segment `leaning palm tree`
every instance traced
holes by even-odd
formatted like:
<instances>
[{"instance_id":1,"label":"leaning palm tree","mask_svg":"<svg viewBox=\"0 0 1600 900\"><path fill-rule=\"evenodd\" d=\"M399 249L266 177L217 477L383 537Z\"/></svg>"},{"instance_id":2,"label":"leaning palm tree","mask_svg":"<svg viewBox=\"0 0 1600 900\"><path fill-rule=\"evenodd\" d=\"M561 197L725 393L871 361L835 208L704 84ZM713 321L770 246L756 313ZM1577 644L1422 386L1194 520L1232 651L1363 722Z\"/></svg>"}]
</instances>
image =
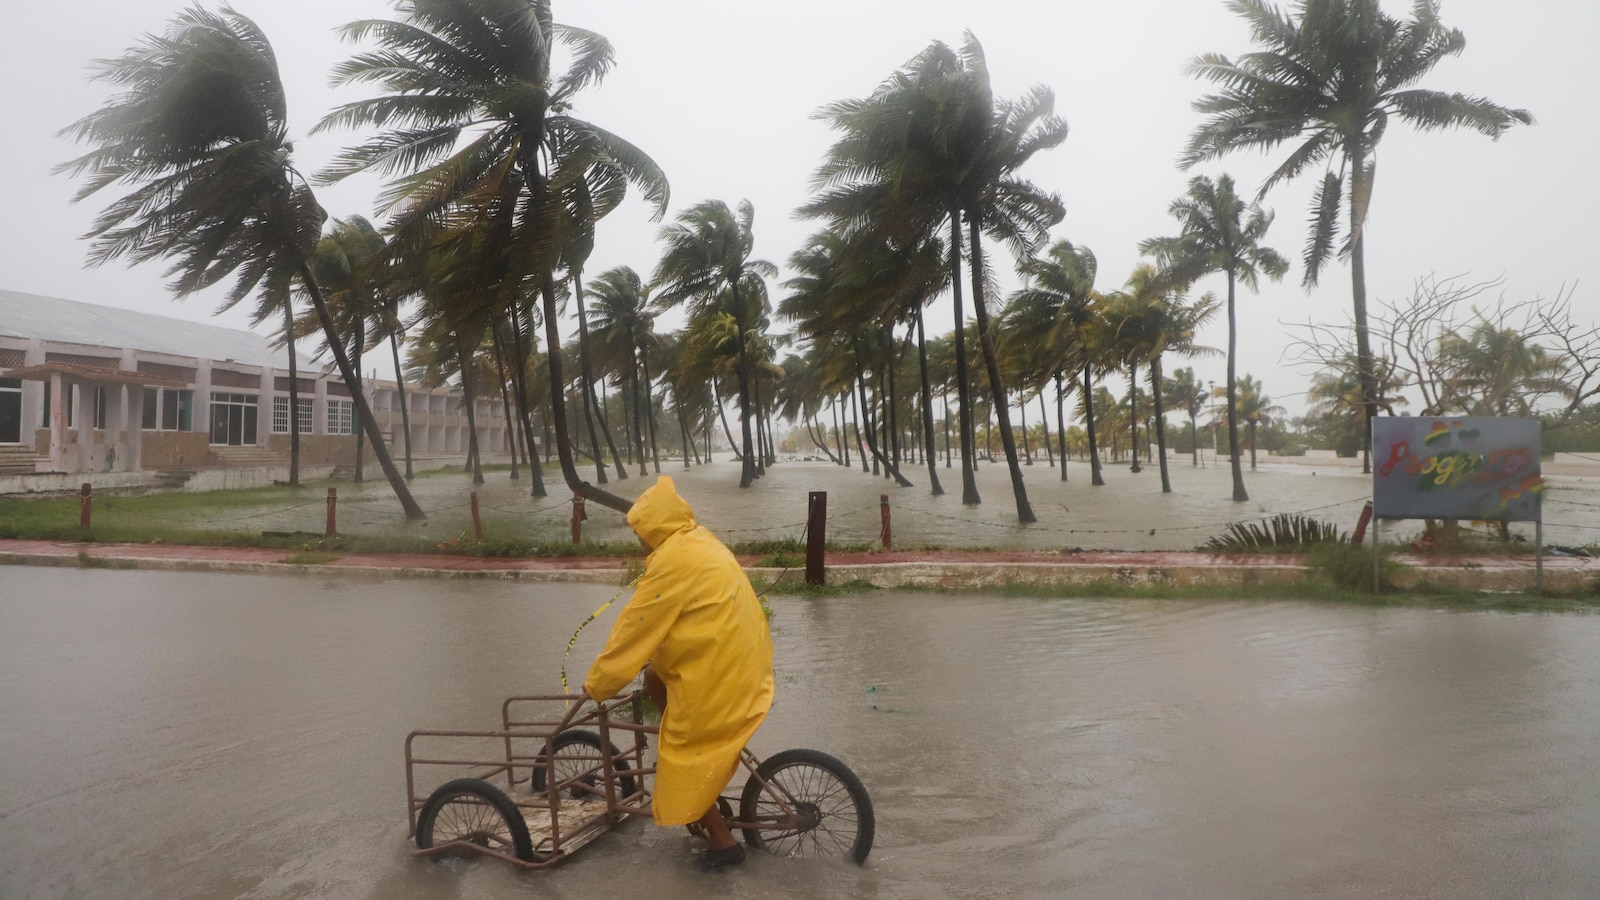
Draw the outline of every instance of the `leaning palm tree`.
<instances>
[{"instance_id":1,"label":"leaning palm tree","mask_svg":"<svg viewBox=\"0 0 1600 900\"><path fill-rule=\"evenodd\" d=\"M1004 398L1005 392L989 329L981 234L1007 241L1020 257L1028 255L1063 215L1060 201L1015 174L1035 153L1059 145L1066 137L1066 123L1054 115L1051 91L1038 87L1016 102L995 100L981 44L969 33L960 52L936 41L866 98L832 104L821 113L842 135L813 179L821 195L801 210L802 214L827 216L840 224L887 228L897 246L909 246L948 227L958 392L961 399L964 504L980 503L972 471L972 419L960 266L962 246L966 245L980 341L991 397ZM1024 487L1008 416L999 419L1020 521L1036 521Z\"/></svg>"},{"instance_id":2,"label":"leaning palm tree","mask_svg":"<svg viewBox=\"0 0 1600 900\"><path fill-rule=\"evenodd\" d=\"M1227 304L1228 337L1226 386L1234 501L1248 501L1240 462L1235 387L1237 331L1235 298L1237 281L1256 291L1261 273L1277 281L1286 273L1289 264L1273 249L1260 245L1273 220L1273 214L1255 203L1245 204L1235 191L1231 177L1222 174L1214 183L1207 175L1191 178L1187 195L1172 202L1168 211L1179 220L1181 230L1179 236L1148 239L1140 243L1141 252L1154 255L1177 284L1188 284L1210 273L1225 273L1228 287Z\"/></svg>"},{"instance_id":3,"label":"leaning palm tree","mask_svg":"<svg viewBox=\"0 0 1600 900\"><path fill-rule=\"evenodd\" d=\"M1011 297L1009 304L1025 329L1035 335L1042 366L1050 370L1056 384L1058 446L1063 463L1059 479L1067 482L1065 435L1063 409L1067 381L1076 385L1079 368L1084 378L1081 390L1086 394L1092 391L1090 368L1087 363L1084 328L1090 318L1089 302L1097 269L1096 257L1087 246L1075 246L1068 240L1057 240L1042 257L1024 261L1017 268L1028 283ZM1097 466L1093 473L1097 483L1102 483Z\"/></svg>"},{"instance_id":4,"label":"leaning palm tree","mask_svg":"<svg viewBox=\"0 0 1600 900\"><path fill-rule=\"evenodd\" d=\"M1017 259L1027 259L1053 226L1065 217L1060 199L1017 177L1016 172L1038 152L1060 146L1068 132L1066 121L1055 115L1052 91L1038 85L1020 100L997 102L988 132L971 148L972 159L960 182L968 231L969 266L980 348L993 395L997 400L998 421L1020 522L1036 521L1024 487L1009 416L1004 403L1005 391L989 326L981 235L985 232L1010 244ZM963 52L970 75L988 93L988 72L981 46L969 32Z\"/></svg>"},{"instance_id":5,"label":"leaning palm tree","mask_svg":"<svg viewBox=\"0 0 1600 900\"><path fill-rule=\"evenodd\" d=\"M133 263L169 259L173 293L185 296L233 279L224 308L258 293L258 313L288 310L292 286L297 279L310 297L361 424L408 518L425 518L393 462L358 385L358 379L311 267L325 213L292 165L285 92L271 45L255 22L225 6L218 13L196 8L177 14L165 35L152 35L120 57L100 63L96 77L124 89L102 108L68 127L63 133L96 146L91 152L61 166L58 170L90 177L75 199L82 200L113 184L132 188L99 216L89 234L93 266L124 257Z\"/></svg>"},{"instance_id":6,"label":"leaning palm tree","mask_svg":"<svg viewBox=\"0 0 1600 900\"><path fill-rule=\"evenodd\" d=\"M599 346L599 354L621 371L623 380L631 393L631 408L634 413L632 444L638 456L641 476L646 474L642 414L651 409L649 351L657 341L653 330L655 315L649 309L649 288L631 267L621 266L603 272L588 286L595 305L590 331L593 339ZM645 392L642 400L639 394L641 383Z\"/></svg>"},{"instance_id":7,"label":"leaning palm tree","mask_svg":"<svg viewBox=\"0 0 1600 900\"><path fill-rule=\"evenodd\" d=\"M1179 164L1186 168L1239 149L1270 150L1290 140L1299 144L1261 186L1258 199L1274 186L1322 164L1327 167L1312 200L1311 227L1304 254L1304 284L1313 287L1339 236L1341 206L1348 202L1348 222L1340 256L1350 260L1357 351L1368 422L1377 412L1377 374L1368 331L1364 253L1365 224L1372 197L1377 146L1392 118L1428 131L1462 127L1495 138L1517 123L1532 124L1528 111L1503 107L1481 97L1415 88L1440 60L1462 53L1466 40L1459 30L1445 28L1439 19L1437 0L1415 0L1409 21L1383 14L1378 0L1301 0L1290 15L1265 0L1230 0L1228 7L1247 21L1261 50L1233 60L1216 53L1196 57L1189 66L1191 74L1220 86L1220 91L1197 100L1193 108L1207 116L1191 137Z\"/></svg>"},{"instance_id":8,"label":"leaning palm tree","mask_svg":"<svg viewBox=\"0 0 1600 900\"><path fill-rule=\"evenodd\" d=\"M529 328L536 317L524 285L533 285L540 301L550 379L551 418L564 477L573 492L623 512L631 502L585 482L577 472L565 414L563 361L554 272L568 262L574 232L616 208L629 185L638 187L659 217L666 209L669 187L657 164L631 143L570 113L579 93L602 79L614 63L612 45L600 34L552 22L549 0L409 0L401 5L401 21L362 20L343 29L348 40L374 39L378 46L335 67L335 80L342 84L377 84L386 94L345 104L324 118L318 127L374 127L381 133L342 153L323 175L332 180L367 171L399 177L379 197L392 214L398 252L420 252L436 240L436 233L472 221L480 230L480 284L518 307L501 311ZM592 209L574 213L578 183L585 183ZM517 366L525 369L527 345L520 341ZM554 70L558 54L569 63L565 71Z\"/></svg>"},{"instance_id":9,"label":"leaning palm tree","mask_svg":"<svg viewBox=\"0 0 1600 900\"><path fill-rule=\"evenodd\" d=\"M368 326L373 323L381 329L385 323L388 306L384 295L389 292L388 272L382 263L385 240L364 217L353 216L345 220L336 220L331 230L319 243L313 261L313 270L324 290L329 307L340 333L350 342L349 350L353 366L358 375L362 372L363 357L368 341ZM353 480L364 481L364 431L357 427L356 452ZM360 385L350 385L352 391L360 390Z\"/></svg>"},{"instance_id":10,"label":"leaning palm tree","mask_svg":"<svg viewBox=\"0 0 1600 900\"><path fill-rule=\"evenodd\" d=\"M777 276L777 267L765 260L749 258L753 248L753 207L747 199L739 203L737 214L720 200L707 200L679 214L676 223L662 227L660 238L665 247L652 279L657 286L656 304L666 310L688 303L695 310L719 307L732 317L737 364L743 465L739 487L747 489L761 472L752 432L754 360L749 347L752 327L757 323L748 300L752 290L751 280Z\"/></svg>"},{"instance_id":11,"label":"leaning palm tree","mask_svg":"<svg viewBox=\"0 0 1600 900\"><path fill-rule=\"evenodd\" d=\"M1163 494L1172 492L1167 462L1161 366L1162 355L1169 351L1187 356L1216 352L1194 343L1198 329L1214 315L1217 309L1215 296L1208 294L1190 303L1174 287L1170 276L1147 264L1136 269L1127 285L1114 324L1126 353L1136 368L1140 363L1148 366L1161 480Z\"/></svg>"},{"instance_id":12,"label":"leaning palm tree","mask_svg":"<svg viewBox=\"0 0 1600 900\"><path fill-rule=\"evenodd\" d=\"M1077 338L1080 343L1083 374L1083 388L1080 393L1080 410L1085 422L1092 486L1105 486L1101 449L1104 445L1099 435L1116 433L1109 417L1118 416L1116 404L1110 401L1109 391L1103 385L1092 387L1094 376L1102 379L1117 368L1120 357L1115 334L1107 314L1111 304L1108 296L1098 291L1090 291L1086 310L1080 321L1076 323ZM1110 406L1101 402L1102 394L1106 399Z\"/></svg>"}]
</instances>

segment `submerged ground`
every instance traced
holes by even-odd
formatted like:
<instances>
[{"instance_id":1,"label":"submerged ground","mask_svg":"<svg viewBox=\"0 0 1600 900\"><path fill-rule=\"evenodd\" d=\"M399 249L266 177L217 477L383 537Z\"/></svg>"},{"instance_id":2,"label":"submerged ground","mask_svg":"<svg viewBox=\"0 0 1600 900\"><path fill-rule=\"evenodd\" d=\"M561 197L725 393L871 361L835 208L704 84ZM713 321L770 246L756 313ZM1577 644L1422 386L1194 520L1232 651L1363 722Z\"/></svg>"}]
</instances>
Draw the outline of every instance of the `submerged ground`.
<instances>
[{"instance_id":1,"label":"submerged ground","mask_svg":"<svg viewBox=\"0 0 1600 900\"><path fill-rule=\"evenodd\" d=\"M401 741L413 727L490 727L503 695L551 689L572 631L615 587L8 568L0 601L0 896L335 898L827 896L918 898L993 896L1156 897L1589 897L1600 876L1593 848L1600 839L1600 617L1402 610L1308 604L1009 598L890 593L812 598L773 597L778 698L756 750L808 745L839 755L862 775L878 808L878 843L866 868L759 858L723 877L692 870L683 832L630 823L552 872L524 874L494 862L436 865L407 857ZM572 667L583 668L602 642L609 615L580 636Z\"/></svg>"},{"instance_id":2,"label":"submerged ground","mask_svg":"<svg viewBox=\"0 0 1600 900\"><path fill-rule=\"evenodd\" d=\"M926 468L905 469L915 486L901 489L888 480L823 462L782 462L747 490L737 488L739 467L724 454L716 464L684 470L680 462L663 464L662 473L673 477L701 520L731 544L799 538L805 531L809 492L828 492L828 541L837 544L877 545L880 535L880 496L888 495L895 546L1035 550L1192 550L1236 522L1256 522L1279 513L1303 514L1352 530L1371 491L1371 479L1353 468L1271 467L1244 473L1251 501L1233 502L1227 468L1195 468L1186 459L1171 463L1172 494L1163 494L1155 467L1133 475L1124 462L1105 467L1106 486L1092 487L1086 463L1068 464L1069 482L1060 482L1058 470L1041 463L1025 468L1025 484L1039 522L1020 526L1004 463L979 465L978 476L982 505L962 505L959 469L937 469L946 494L931 495ZM504 469L488 472L486 484L475 486L460 472L429 473L410 484L429 517L426 523L407 522L385 481L337 482L339 533L370 536L413 536L435 545L471 537L470 494L477 490L487 538L562 543L570 541L571 497L554 468L546 468L547 497L530 497L528 474L513 482ZM280 488L220 498L214 507L151 508L106 496L95 500L95 521L127 528L299 532L315 537L326 529L326 483L298 489ZM1552 475L1544 498L1545 538L1548 545L1584 546L1600 542L1600 479ZM582 533L587 541L634 543L619 513L591 505ZM639 477L636 466L628 481L613 481L606 487L630 499L655 480L655 474ZM75 502L56 504L60 528L75 529L79 510ZM1385 539L1410 537L1421 523L1386 524ZM1516 525L1515 534L1532 541L1532 525Z\"/></svg>"}]
</instances>

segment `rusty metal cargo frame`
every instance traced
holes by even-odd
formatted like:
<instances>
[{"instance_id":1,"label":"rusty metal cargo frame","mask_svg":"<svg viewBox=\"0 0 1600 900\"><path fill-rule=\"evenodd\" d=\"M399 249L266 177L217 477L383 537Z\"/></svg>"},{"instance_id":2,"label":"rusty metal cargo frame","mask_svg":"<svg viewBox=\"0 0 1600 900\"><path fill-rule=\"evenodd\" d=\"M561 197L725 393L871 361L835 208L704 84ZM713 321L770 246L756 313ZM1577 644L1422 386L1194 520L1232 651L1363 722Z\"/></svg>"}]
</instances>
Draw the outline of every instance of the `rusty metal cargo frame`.
<instances>
[{"instance_id":1,"label":"rusty metal cargo frame","mask_svg":"<svg viewBox=\"0 0 1600 900\"><path fill-rule=\"evenodd\" d=\"M543 810L550 818L550 842L535 846L532 861L461 840L411 852L415 858L463 851L497 858L531 871L555 866L571 855L568 845L588 843L590 832L602 832L628 816L651 816L650 794L645 777L655 775L656 767L644 765L648 736L658 734L659 727L642 721L643 690L628 695L600 703L582 695L514 695L502 702L501 727L495 730L418 729L409 733L405 742L408 838L415 839L418 813L429 797L417 795L418 770L451 769L440 784L459 777L474 777L493 783L503 776L506 795L519 810ZM619 745L619 754L563 755L563 761L595 763L558 783L548 777L542 796L519 790L518 785L530 786L536 769L546 768L541 752L561 731L593 725L603 747L614 746L613 732L620 732L630 746ZM796 801L781 784L770 783L759 775L760 760L747 749L741 750L740 763L784 814L752 822L729 816L730 831L791 830L805 823ZM420 756L418 743L432 744L434 739L498 741L503 752L490 760ZM606 801L594 813L563 825L560 800L570 788L598 794ZM547 710L564 710L560 715L530 718L522 710L536 705ZM634 790L619 797L623 778L634 778ZM741 797L720 796L734 809ZM525 751L524 742L536 742L533 752ZM583 782L597 777L596 786Z\"/></svg>"}]
</instances>

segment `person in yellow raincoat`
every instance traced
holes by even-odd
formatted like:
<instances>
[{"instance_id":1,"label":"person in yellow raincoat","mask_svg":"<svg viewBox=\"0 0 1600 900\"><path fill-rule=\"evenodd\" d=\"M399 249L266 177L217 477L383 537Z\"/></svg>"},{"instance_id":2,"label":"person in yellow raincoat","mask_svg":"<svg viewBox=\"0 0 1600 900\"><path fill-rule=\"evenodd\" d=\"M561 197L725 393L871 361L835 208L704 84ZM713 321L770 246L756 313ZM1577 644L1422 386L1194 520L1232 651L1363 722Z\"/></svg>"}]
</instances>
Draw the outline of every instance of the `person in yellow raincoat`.
<instances>
[{"instance_id":1,"label":"person in yellow raincoat","mask_svg":"<svg viewBox=\"0 0 1600 900\"><path fill-rule=\"evenodd\" d=\"M702 865L716 867L742 862L744 855L714 802L736 770L740 752L768 714L774 691L771 636L759 599L735 557L713 534L697 524L690 506L677 494L671 477L661 476L632 506L626 519L651 554L632 598L619 614L607 642L585 679L584 692L597 701L611 698L643 671L646 687L662 710L653 809L654 822L665 827L700 822L709 838Z\"/></svg>"}]
</instances>

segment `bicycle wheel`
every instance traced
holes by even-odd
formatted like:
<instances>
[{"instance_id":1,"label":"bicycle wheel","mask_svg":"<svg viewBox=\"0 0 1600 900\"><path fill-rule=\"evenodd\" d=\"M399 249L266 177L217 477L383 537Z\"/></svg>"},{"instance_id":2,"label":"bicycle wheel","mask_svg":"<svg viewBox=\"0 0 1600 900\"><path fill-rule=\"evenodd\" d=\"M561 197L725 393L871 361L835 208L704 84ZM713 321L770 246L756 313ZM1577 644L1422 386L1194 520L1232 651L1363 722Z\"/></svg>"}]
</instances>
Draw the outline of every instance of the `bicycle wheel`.
<instances>
[{"instance_id":1,"label":"bicycle wheel","mask_svg":"<svg viewBox=\"0 0 1600 900\"><path fill-rule=\"evenodd\" d=\"M466 842L511 855L525 861L534 861L529 832L520 811L505 793L482 779L462 778L446 783L431 794L419 812L415 840L419 850L454 842Z\"/></svg>"},{"instance_id":2,"label":"bicycle wheel","mask_svg":"<svg viewBox=\"0 0 1600 900\"><path fill-rule=\"evenodd\" d=\"M801 817L797 827L781 829L743 829L746 844L786 858L805 858L842 856L862 864L870 852L876 830L871 800L858 777L838 759L819 751L792 748L765 759L744 786L739 818L747 823L780 822L787 816L780 799Z\"/></svg>"},{"instance_id":3,"label":"bicycle wheel","mask_svg":"<svg viewBox=\"0 0 1600 900\"><path fill-rule=\"evenodd\" d=\"M554 774L556 784L562 784L580 775L578 782L567 789L566 796L576 799L594 796L604 796L600 767L602 740L596 732L580 729L569 729L556 735L553 741L554 751L541 754L539 764L532 770L531 791L538 796L547 790L547 768ZM631 796L636 789L633 776L619 775L619 799ZM613 743L608 749L615 769L619 774L629 769L627 762L620 758L621 752Z\"/></svg>"}]
</instances>

